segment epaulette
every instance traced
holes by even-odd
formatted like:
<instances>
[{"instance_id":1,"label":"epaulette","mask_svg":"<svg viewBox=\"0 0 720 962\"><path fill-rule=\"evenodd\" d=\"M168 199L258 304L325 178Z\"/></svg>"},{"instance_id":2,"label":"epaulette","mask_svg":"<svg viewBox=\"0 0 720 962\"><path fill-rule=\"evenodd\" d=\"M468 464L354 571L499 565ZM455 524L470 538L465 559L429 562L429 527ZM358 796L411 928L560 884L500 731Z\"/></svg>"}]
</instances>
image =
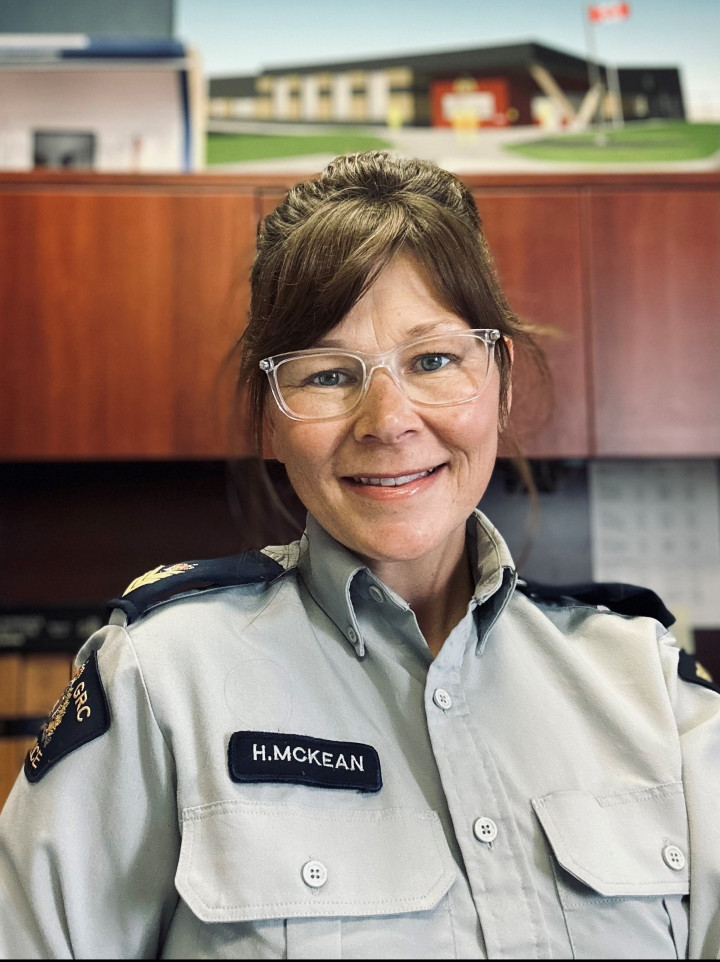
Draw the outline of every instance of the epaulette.
<instances>
[{"instance_id":1,"label":"epaulette","mask_svg":"<svg viewBox=\"0 0 720 962\"><path fill-rule=\"evenodd\" d=\"M603 608L619 614L654 618L666 628L670 627L676 620L656 593L647 588L621 583L594 583L553 586L518 579L517 589L534 601L560 607L580 604ZM679 651L678 674L684 680L720 693L720 687L696 658L681 647Z\"/></svg>"},{"instance_id":2,"label":"epaulette","mask_svg":"<svg viewBox=\"0 0 720 962\"><path fill-rule=\"evenodd\" d=\"M565 585L547 585L518 578L517 589L534 601L559 606L578 604L604 608L621 615L652 617L659 622L668 629L676 620L657 594L648 588L622 583L585 583Z\"/></svg>"},{"instance_id":3,"label":"epaulette","mask_svg":"<svg viewBox=\"0 0 720 962\"><path fill-rule=\"evenodd\" d=\"M257 549L240 554L218 559L186 562L158 567L133 580L123 594L109 602L109 608L122 610L126 616L128 624L134 622L152 607L187 592L196 592L214 588L255 584L272 581L286 570L279 563Z\"/></svg>"},{"instance_id":4,"label":"epaulette","mask_svg":"<svg viewBox=\"0 0 720 962\"><path fill-rule=\"evenodd\" d=\"M687 681L707 688L720 694L720 686L714 682L712 677L702 665L694 656L681 648L679 657L678 672L680 676Z\"/></svg>"}]
</instances>

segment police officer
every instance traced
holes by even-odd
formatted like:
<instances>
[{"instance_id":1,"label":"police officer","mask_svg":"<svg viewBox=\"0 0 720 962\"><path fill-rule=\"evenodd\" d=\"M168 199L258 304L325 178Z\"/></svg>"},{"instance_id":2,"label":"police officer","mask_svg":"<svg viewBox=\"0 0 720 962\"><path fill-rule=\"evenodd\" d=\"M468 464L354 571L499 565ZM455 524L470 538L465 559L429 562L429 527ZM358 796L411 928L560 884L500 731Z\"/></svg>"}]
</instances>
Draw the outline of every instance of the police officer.
<instances>
[{"instance_id":1,"label":"police officer","mask_svg":"<svg viewBox=\"0 0 720 962\"><path fill-rule=\"evenodd\" d=\"M253 273L250 321L241 343L241 377L249 386L258 441L281 462L309 513L300 541L218 561L162 566L140 578L115 602L113 617L78 653L76 673L38 737L0 819L0 946L5 957L242 958L716 958L720 946L720 830L717 821L720 696L678 649L667 629L672 619L652 594L619 586L546 592L521 583L502 536L476 507L487 485L508 408L511 345L530 340L496 287L471 195L454 177L430 165L373 153L339 158L314 182L299 185L264 223Z\"/></svg>"}]
</instances>

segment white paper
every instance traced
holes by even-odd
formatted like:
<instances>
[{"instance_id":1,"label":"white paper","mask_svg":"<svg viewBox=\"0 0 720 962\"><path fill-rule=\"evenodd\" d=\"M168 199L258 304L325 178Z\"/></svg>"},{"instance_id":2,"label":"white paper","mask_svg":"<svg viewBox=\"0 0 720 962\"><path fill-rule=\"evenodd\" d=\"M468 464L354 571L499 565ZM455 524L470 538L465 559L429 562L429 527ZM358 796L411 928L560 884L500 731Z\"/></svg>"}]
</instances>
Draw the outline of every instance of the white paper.
<instances>
[{"instance_id":1,"label":"white paper","mask_svg":"<svg viewBox=\"0 0 720 962\"><path fill-rule=\"evenodd\" d=\"M673 631L682 645L692 651L692 628L720 628L720 487L717 461L649 461L596 461L589 464L589 492L593 577L597 581L620 581L645 586L655 591L679 620Z\"/></svg>"}]
</instances>

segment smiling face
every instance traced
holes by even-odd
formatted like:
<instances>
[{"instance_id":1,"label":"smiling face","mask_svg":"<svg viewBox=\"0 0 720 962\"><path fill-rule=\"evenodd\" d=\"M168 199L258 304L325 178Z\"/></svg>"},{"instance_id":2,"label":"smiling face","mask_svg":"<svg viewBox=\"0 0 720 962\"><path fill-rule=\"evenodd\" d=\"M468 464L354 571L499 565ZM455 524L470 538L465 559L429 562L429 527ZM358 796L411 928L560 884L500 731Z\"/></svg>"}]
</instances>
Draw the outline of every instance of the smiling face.
<instances>
[{"instance_id":1,"label":"smiling face","mask_svg":"<svg viewBox=\"0 0 720 962\"><path fill-rule=\"evenodd\" d=\"M485 491L495 463L498 432L499 373L493 363L489 382L479 398L455 405L433 407L412 402L383 368L375 372L363 402L344 419L311 422L291 420L270 402L270 426L274 456L283 462L295 491L311 513L334 538L362 557L372 570L385 563L460 557L464 549L465 523ZM468 324L441 304L411 259L399 256L389 264L343 319L318 345L379 354L424 334L468 329Z\"/></svg>"}]
</instances>

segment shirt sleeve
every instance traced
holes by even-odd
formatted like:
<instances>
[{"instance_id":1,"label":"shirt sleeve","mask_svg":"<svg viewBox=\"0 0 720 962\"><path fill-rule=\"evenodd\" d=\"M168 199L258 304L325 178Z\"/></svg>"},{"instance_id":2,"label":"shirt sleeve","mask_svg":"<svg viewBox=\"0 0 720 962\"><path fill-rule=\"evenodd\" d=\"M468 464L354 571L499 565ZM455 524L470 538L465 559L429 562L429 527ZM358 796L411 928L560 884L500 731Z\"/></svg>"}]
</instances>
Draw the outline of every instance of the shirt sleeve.
<instances>
[{"instance_id":1,"label":"shirt sleeve","mask_svg":"<svg viewBox=\"0 0 720 962\"><path fill-rule=\"evenodd\" d=\"M720 958L720 819L717 814L720 801L720 694L703 685L686 680L677 674L678 653L672 636L668 632L660 641L668 685L673 703L680 739L683 779L688 816L690 845L690 905L689 958Z\"/></svg>"},{"instance_id":2,"label":"shirt sleeve","mask_svg":"<svg viewBox=\"0 0 720 962\"><path fill-rule=\"evenodd\" d=\"M173 883L179 852L179 838L173 757L156 721L132 644L123 627L110 626L99 631L83 649L83 658L97 648L97 671L109 718L109 727L93 739L72 737L75 719L60 720L54 733L56 761L38 776L31 768L32 783L22 771L0 816L0 958L156 958L178 899ZM66 700L68 714L76 713L78 722L88 714L79 681Z\"/></svg>"}]
</instances>

